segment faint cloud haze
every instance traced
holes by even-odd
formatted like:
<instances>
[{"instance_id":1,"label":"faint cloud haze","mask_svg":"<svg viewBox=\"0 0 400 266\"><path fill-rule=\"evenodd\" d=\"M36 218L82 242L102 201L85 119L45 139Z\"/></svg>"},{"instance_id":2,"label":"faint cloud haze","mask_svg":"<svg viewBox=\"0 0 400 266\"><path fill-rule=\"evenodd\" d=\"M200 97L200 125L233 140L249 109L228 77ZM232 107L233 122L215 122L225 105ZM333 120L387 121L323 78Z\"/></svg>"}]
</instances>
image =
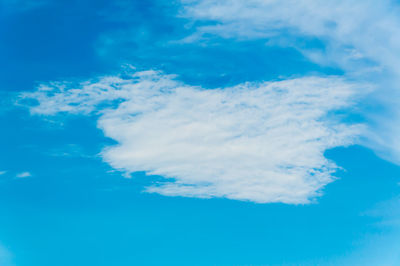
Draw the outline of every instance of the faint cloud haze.
<instances>
[{"instance_id":1,"label":"faint cloud haze","mask_svg":"<svg viewBox=\"0 0 400 266\"><path fill-rule=\"evenodd\" d=\"M21 172L16 175L17 178L27 178L32 176L30 172L24 171L26 172Z\"/></svg>"}]
</instances>

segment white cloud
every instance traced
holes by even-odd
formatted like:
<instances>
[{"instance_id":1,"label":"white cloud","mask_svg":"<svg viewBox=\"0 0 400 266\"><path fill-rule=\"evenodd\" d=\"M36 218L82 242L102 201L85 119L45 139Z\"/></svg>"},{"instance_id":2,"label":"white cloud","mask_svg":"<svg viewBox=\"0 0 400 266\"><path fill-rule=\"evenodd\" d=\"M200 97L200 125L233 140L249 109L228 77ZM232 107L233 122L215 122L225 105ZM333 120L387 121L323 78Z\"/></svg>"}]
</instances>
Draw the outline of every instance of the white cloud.
<instances>
[{"instance_id":1,"label":"white cloud","mask_svg":"<svg viewBox=\"0 0 400 266\"><path fill-rule=\"evenodd\" d=\"M194 35L187 38L186 41L197 41L207 34L215 34L226 38L249 39L266 39L268 45L282 45L295 47L316 63L337 66L345 70L348 77L377 84L378 90L371 94L368 100L369 105L362 112L369 121L370 129L363 144L374 149L384 158L400 164L400 142L398 137L400 133L399 120L400 108L398 103L400 98L400 69L398 65L400 61L400 13L399 5L396 1L386 0L379 1L369 0L328 0L324 1L312 0L297 1L293 0L284 1L274 0L181 0L184 6L181 16L210 23L201 23ZM320 48L313 46L311 39L315 38L323 42L324 46ZM305 42L298 39L306 38Z\"/></svg>"},{"instance_id":2,"label":"white cloud","mask_svg":"<svg viewBox=\"0 0 400 266\"><path fill-rule=\"evenodd\" d=\"M117 141L118 145L106 148L102 153L103 159L115 168L130 173L140 171L169 178L167 182L148 187L147 191L161 194L200 197L221 197L258 202L308 203L310 199L320 194L320 189L334 179L332 175L337 167L323 155L326 149L351 144L361 129L358 125L351 126L338 121L332 113L336 110L351 107L358 87L337 77L312 77L264 83L247 83L228 88L208 90L198 87L187 86L176 81L170 76L152 71L134 73L131 78L106 77L96 81L82 83L71 89L65 84L42 86L35 92L22 94L21 99L36 99L39 104L30 108L33 114L53 115L62 112L89 114L95 112L98 117L98 127L104 131L105 135Z\"/></svg>"},{"instance_id":3,"label":"white cloud","mask_svg":"<svg viewBox=\"0 0 400 266\"><path fill-rule=\"evenodd\" d=\"M19 178L25 178L33 176L30 174L32 173L25 171L27 172L22 172L17 174L16 177Z\"/></svg>"},{"instance_id":4,"label":"white cloud","mask_svg":"<svg viewBox=\"0 0 400 266\"><path fill-rule=\"evenodd\" d=\"M393 53L400 50L400 18L397 12L399 8L391 1L385 0L377 2L370 0L363 1L353 0L329 0L325 1L307 0L302 1L290 0L286 1L270 0L250 0L246 1L236 0L221 1L217 0L180 0L184 5L183 16L201 20L218 22L198 28L198 34L207 33L214 33L226 37L249 38L268 38L280 36L290 37L290 35L318 37L328 43L328 53L324 55L329 55L329 49L341 49L335 51L335 55L328 59L343 62L349 60L367 57L397 69L397 64L400 53ZM341 57L336 56L338 52L343 53Z\"/></svg>"},{"instance_id":5,"label":"white cloud","mask_svg":"<svg viewBox=\"0 0 400 266\"><path fill-rule=\"evenodd\" d=\"M7 171L0 171L0 175L4 175L6 172Z\"/></svg>"}]
</instances>

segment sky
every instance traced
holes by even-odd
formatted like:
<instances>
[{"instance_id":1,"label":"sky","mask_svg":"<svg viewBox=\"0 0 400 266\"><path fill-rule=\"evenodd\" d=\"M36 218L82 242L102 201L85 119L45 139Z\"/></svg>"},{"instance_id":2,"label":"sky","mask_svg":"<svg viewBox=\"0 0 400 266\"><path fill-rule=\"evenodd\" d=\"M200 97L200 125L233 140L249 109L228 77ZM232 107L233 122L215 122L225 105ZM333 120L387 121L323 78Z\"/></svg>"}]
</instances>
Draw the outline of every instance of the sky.
<instances>
[{"instance_id":1,"label":"sky","mask_svg":"<svg viewBox=\"0 0 400 266\"><path fill-rule=\"evenodd\" d=\"M178 265L400 265L400 87L400 3L393 0L329 0L325 1L231 0L112 0L0 0L0 266Z\"/></svg>"}]
</instances>

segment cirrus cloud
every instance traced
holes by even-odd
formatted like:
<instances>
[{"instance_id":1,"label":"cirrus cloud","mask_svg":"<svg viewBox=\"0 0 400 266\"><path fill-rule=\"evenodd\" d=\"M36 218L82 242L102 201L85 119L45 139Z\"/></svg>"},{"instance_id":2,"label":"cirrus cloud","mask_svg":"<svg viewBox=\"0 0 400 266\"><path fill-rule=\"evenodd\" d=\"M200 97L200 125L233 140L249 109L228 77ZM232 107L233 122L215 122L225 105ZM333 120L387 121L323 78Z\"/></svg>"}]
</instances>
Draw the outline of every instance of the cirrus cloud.
<instances>
[{"instance_id":1,"label":"cirrus cloud","mask_svg":"<svg viewBox=\"0 0 400 266\"><path fill-rule=\"evenodd\" d=\"M266 45L295 47L312 61L322 65L334 66L343 70L346 77L351 77L362 82L367 82L375 84L377 89L371 94L365 104L358 107L363 110L363 115L368 121L369 129L362 144L373 149L383 158L400 165L400 142L398 137L400 133L399 120L400 109L398 104L400 97L399 80L400 74L398 63L400 59L400 18L399 14L400 6L397 1L385 0L379 1L367 0L363 1L353 0L328 0L324 1L312 0L297 1L293 0L284 1L274 0L250 0L246 1L236 0L181 0L183 7L180 15L195 21L199 21L196 32L184 40L188 42L196 42L206 38L209 34L235 40L261 39L266 41Z\"/></svg>"}]
</instances>

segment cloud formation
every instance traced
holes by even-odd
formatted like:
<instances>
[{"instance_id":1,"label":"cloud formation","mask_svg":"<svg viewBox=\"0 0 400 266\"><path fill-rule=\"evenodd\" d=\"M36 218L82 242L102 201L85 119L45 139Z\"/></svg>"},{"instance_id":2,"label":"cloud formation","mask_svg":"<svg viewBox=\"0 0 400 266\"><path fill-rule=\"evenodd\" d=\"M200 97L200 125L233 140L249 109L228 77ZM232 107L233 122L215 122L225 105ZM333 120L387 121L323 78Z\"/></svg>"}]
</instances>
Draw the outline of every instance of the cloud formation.
<instances>
[{"instance_id":1,"label":"cloud formation","mask_svg":"<svg viewBox=\"0 0 400 266\"><path fill-rule=\"evenodd\" d=\"M173 76L151 71L145 71L126 76L106 77L73 85L66 83L56 83L40 86L37 91L21 94L22 100L37 100L37 105L30 105L31 114L52 115L62 112L77 114L97 114L99 128L103 130L105 135L117 141L117 145L106 148L102 153L103 159L113 167L129 173L144 171L150 175L159 175L167 178L165 182L155 184L145 190L166 195L200 197L220 197L264 203L269 202L278 202L299 204L307 203L321 192L321 188L332 181L337 166L331 161L324 157L324 152L330 148L352 144L361 129L358 125L349 125L339 120L333 112L348 108L352 105L359 88L337 77L311 77L264 83L245 83L232 87L208 90L200 87L187 86L175 80Z\"/></svg>"},{"instance_id":2,"label":"cloud formation","mask_svg":"<svg viewBox=\"0 0 400 266\"><path fill-rule=\"evenodd\" d=\"M16 176L18 178L27 178L32 176L30 172L25 171L25 172L18 173Z\"/></svg>"},{"instance_id":3,"label":"cloud formation","mask_svg":"<svg viewBox=\"0 0 400 266\"><path fill-rule=\"evenodd\" d=\"M297 46L313 59L320 61L333 61L343 66L350 66L351 60L359 60L367 58L383 64L397 71L398 54L400 41L400 19L398 15L399 7L391 1L385 0L377 2L372 0L360 1L328 0L323 2L312 0L299 1L291 0L282 2L277 0L251 0L247 1L233 0L224 1L216 0L181 0L184 7L183 16L198 20L209 21L207 25L199 26L197 34L212 33L226 37L245 38L280 38L280 43L276 42L272 44L300 45L291 37L298 36L316 37L325 42L325 47L312 46L312 39L308 39L308 45Z\"/></svg>"},{"instance_id":4,"label":"cloud formation","mask_svg":"<svg viewBox=\"0 0 400 266\"><path fill-rule=\"evenodd\" d=\"M400 96L399 84L400 80L400 71L398 66L400 59L400 27L399 4L394 1L387 0L379 1L368 0L364 1L352 0L329 0L325 1L307 0L302 1L254 0L245 1L237 0L180 0L184 7L181 16L199 21L196 33L185 40L188 41L198 41L210 34L238 40L257 39L266 39L266 45L276 45L294 47L301 51L307 57L318 64L338 67L344 70L346 76L363 82L367 81L376 84L377 90L372 93L364 107L363 114L367 119L370 127L369 132L365 135L366 140L363 144L374 149L381 156L396 163L400 164L400 142L398 137L400 133L399 121L400 109L398 103Z\"/></svg>"}]
</instances>

